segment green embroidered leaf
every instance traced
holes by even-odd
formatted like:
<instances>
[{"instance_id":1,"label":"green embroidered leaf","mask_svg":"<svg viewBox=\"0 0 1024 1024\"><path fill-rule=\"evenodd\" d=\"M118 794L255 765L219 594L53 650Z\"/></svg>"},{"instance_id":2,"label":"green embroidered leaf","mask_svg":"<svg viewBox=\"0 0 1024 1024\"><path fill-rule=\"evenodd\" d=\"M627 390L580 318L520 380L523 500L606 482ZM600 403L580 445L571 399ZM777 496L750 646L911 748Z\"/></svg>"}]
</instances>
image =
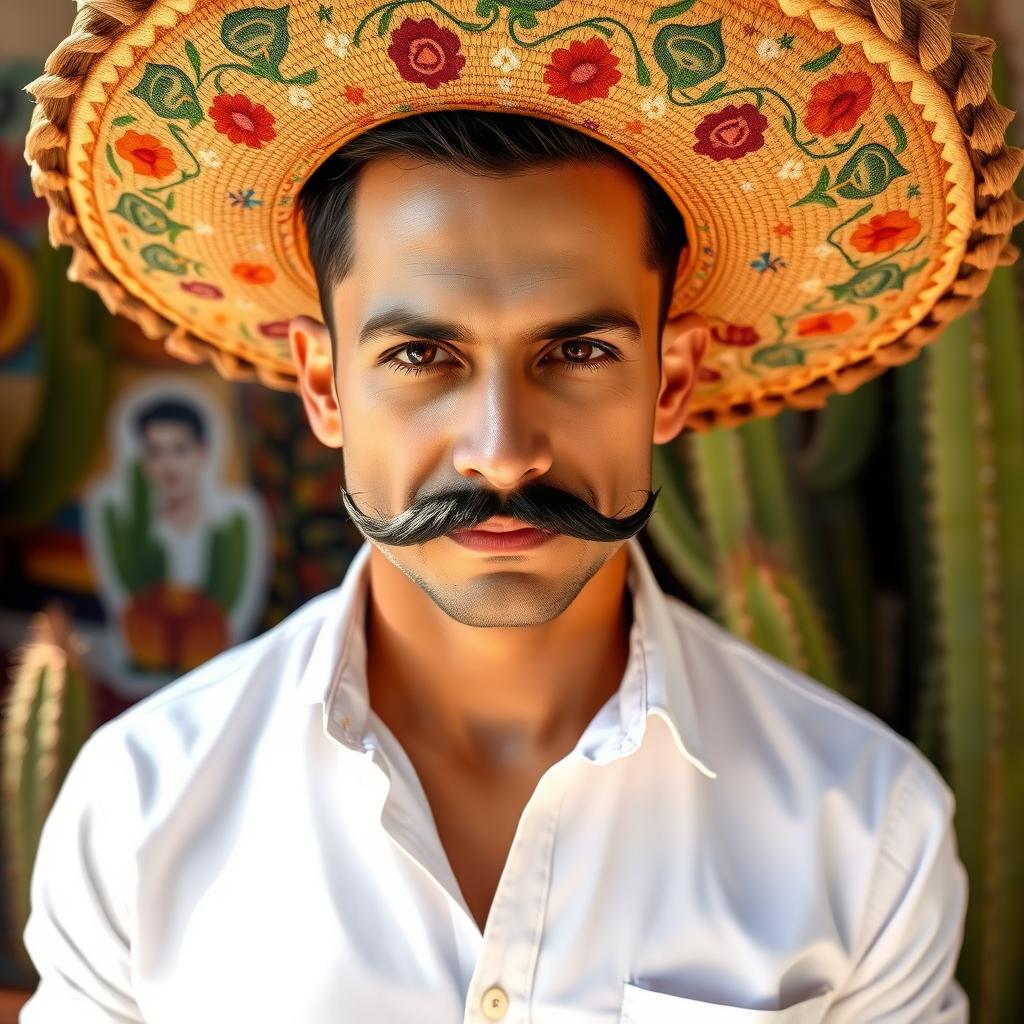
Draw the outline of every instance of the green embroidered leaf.
<instances>
[{"instance_id":1,"label":"green embroidered leaf","mask_svg":"<svg viewBox=\"0 0 1024 1024\"><path fill-rule=\"evenodd\" d=\"M392 6L385 9L378 23L377 28L378 36L382 37L387 30L393 13L396 8Z\"/></svg>"},{"instance_id":2,"label":"green embroidered leaf","mask_svg":"<svg viewBox=\"0 0 1024 1024\"><path fill-rule=\"evenodd\" d=\"M189 230L188 226L172 221L158 206L139 196L127 193L121 195L117 204L110 212L117 214L142 231L150 235L157 235L168 233L171 244L182 231Z\"/></svg>"},{"instance_id":3,"label":"green embroidered leaf","mask_svg":"<svg viewBox=\"0 0 1024 1024\"><path fill-rule=\"evenodd\" d=\"M510 22L514 22L517 25L529 29L535 28L538 24L538 20L532 11L522 7L516 7L510 8Z\"/></svg>"},{"instance_id":4,"label":"green embroidered leaf","mask_svg":"<svg viewBox=\"0 0 1024 1024\"><path fill-rule=\"evenodd\" d=\"M668 80L669 90L690 88L718 74L724 68L726 56L721 33L721 18L713 22L698 26L668 25L659 30L653 45L654 56Z\"/></svg>"},{"instance_id":5,"label":"green embroidered leaf","mask_svg":"<svg viewBox=\"0 0 1024 1024\"><path fill-rule=\"evenodd\" d=\"M838 203L827 193L830 186L830 172L826 165L821 171L817 181L811 191L805 196L791 204L790 208L808 204L817 204L832 208L838 207Z\"/></svg>"},{"instance_id":6,"label":"green embroidered leaf","mask_svg":"<svg viewBox=\"0 0 1024 1024\"><path fill-rule=\"evenodd\" d=\"M109 143L106 146L106 156L108 163L113 171L119 179L123 180L123 176L117 165L113 148Z\"/></svg>"},{"instance_id":7,"label":"green embroidered leaf","mask_svg":"<svg viewBox=\"0 0 1024 1024\"><path fill-rule=\"evenodd\" d=\"M222 22L221 37L226 49L247 60L261 76L276 81L281 80L279 67L289 48L288 15L288 5L274 9L257 7L244 9L228 14Z\"/></svg>"},{"instance_id":8,"label":"green embroidered leaf","mask_svg":"<svg viewBox=\"0 0 1024 1024\"><path fill-rule=\"evenodd\" d=\"M657 8L653 11L649 20L649 24L653 24L658 21L684 14L690 10L694 5L697 0L682 0L682 2L675 4Z\"/></svg>"},{"instance_id":9,"label":"green embroidered leaf","mask_svg":"<svg viewBox=\"0 0 1024 1024\"><path fill-rule=\"evenodd\" d=\"M203 121L204 113L192 83L180 69L171 65L159 64L147 64L141 82L129 91L143 100L159 117L170 120L187 120L191 128Z\"/></svg>"},{"instance_id":10,"label":"green embroidered leaf","mask_svg":"<svg viewBox=\"0 0 1024 1024\"><path fill-rule=\"evenodd\" d=\"M701 102L708 102L716 99L727 89L727 80L721 80L710 87L700 98Z\"/></svg>"},{"instance_id":11,"label":"green embroidered leaf","mask_svg":"<svg viewBox=\"0 0 1024 1024\"><path fill-rule=\"evenodd\" d=\"M286 80L288 84L306 85L316 82L318 78L318 71L314 68L306 71L292 78Z\"/></svg>"},{"instance_id":12,"label":"green embroidered leaf","mask_svg":"<svg viewBox=\"0 0 1024 1024\"><path fill-rule=\"evenodd\" d=\"M770 367L785 367L797 365L802 365L805 361L805 354L801 349L794 346L782 344L777 344L755 350L750 358L753 363Z\"/></svg>"},{"instance_id":13,"label":"green embroidered leaf","mask_svg":"<svg viewBox=\"0 0 1024 1024\"><path fill-rule=\"evenodd\" d=\"M136 122L136 117L129 115L121 115L121 116L114 118L111 123L113 127L119 127Z\"/></svg>"},{"instance_id":14,"label":"green embroidered leaf","mask_svg":"<svg viewBox=\"0 0 1024 1024\"><path fill-rule=\"evenodd\" d=\"M197 48L190 40L186 40L184 44L184 49L195 74L197 82L201 80L201 68L200 57Z\"/></svg>"},{"instance_id":15,"label":"green embroidered leaf","mask_svg":"<svg viewBox=\"0 0 1024 1024\"><path fill-rule=\"evenodd\" d=\"M901 124L894 114L886 114L885 119L893 133L896 141L895 155L900 153L907 147L907 137Z\"/></svg>"},{"instance_id":16,"label":"green embroidered leaf","mask_svg":"<svg viewBox=\"0 0 1024 1024\"><path fill-rule=\"evenodd\" d=\"M907 276L918 271L927 263L927 259L903 271L896 263L883 263L860 271L843 284L828 286L836 300L872 298L886 291L902 289Z\"/></svg>"},{"instance_id":17,"label":"green embroidered leaf","mask_svg":"<svg viewBox=\"0 0 1024 1024\"><path fill-rule=\"evenodd\" d=\"M187 270L188 261L160 243L153 243L140 250L140 254L147 265L153 269L164 271L178 275L184 275Z\"/></svg>"},{"instance_id":18,"label":"green embroidered leaf","mask_svg":"<svg viewBox=\"0 0 1024 1024\"><path fill-rule=\"evenodd\" d=\"M801 65L801 70L814 73L823 69L833 62L838 56L842 49L842 45L840 45L824 54Z\"/></svg>"},{"instance_id":19,"label":"green embroidered leaf","mask_svg":"<svg viewBox=\"0 0 1024 1024\"><path fill-rule=\"evenodd\" d=\"M881 193L897 178L910 173L898 161L893 153L880 143L870 143L859 148L837 174L833 188L845 199L861 199L873 197Z\"/></svg>"}]
</instances>

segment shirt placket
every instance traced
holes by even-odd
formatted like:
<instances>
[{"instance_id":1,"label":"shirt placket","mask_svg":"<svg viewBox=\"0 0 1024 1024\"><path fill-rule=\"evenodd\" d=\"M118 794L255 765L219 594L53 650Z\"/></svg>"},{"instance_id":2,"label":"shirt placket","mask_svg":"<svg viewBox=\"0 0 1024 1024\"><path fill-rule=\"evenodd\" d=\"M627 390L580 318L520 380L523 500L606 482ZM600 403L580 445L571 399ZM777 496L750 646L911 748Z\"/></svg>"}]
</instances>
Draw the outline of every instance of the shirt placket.
<instances>
[{"instance_id":1,"label":"shirt placket","mask_svg":"<svg viewBox=\"0 0 1024 1024\"><path fill-rule=\"evenodd\" d=\"M529 1024L531 995L551 879L552 859L560 805L565 792L567 764L559 762L544 774L523 811L487 919L479 958L468 988L463 1024L486 1024L495 1020L507 1024Z\"/></svg>"}]
</instances>

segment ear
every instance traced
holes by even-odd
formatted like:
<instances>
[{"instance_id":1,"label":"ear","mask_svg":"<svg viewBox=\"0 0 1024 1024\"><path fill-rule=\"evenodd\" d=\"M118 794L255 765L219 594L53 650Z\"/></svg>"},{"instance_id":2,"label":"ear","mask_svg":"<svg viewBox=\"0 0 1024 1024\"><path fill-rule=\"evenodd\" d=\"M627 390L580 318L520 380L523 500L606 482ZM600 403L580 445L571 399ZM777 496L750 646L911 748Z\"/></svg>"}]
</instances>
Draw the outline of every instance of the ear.
<instances>
[{"instance_id":1,"label":"ear","mask_svg":"<svg viewBox=\"0 0 1024 1024\"><path fill-rule=\"evenodd\" d=\"M710 342L710 332L707 320L700 313L688 312L677 317L668 319L662 335L662 374L654 421L653 444L662 444L672 440L680 433L684 426L698 369Z\"/></svg>"},{"instance_id":2,"label":"ear","mask_svg":"<svg viewBox=\"0 0 1024 1024\"><path fill-rule=\"evenodd\" d=\"M293 360L297 369L299 390L312 431L325 446L335 448L343 447L341 418L335 381L330 333L324 324L308 316L296 316L289 321L289 341Z\"/></svg>"}]
</instances>

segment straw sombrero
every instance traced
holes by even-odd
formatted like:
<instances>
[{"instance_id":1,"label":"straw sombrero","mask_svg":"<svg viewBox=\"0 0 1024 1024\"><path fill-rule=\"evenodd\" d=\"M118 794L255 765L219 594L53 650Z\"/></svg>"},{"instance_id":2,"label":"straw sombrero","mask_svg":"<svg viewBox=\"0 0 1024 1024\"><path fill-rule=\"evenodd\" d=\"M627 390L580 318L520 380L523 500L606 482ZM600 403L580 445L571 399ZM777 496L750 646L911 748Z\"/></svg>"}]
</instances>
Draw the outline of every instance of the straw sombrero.
<instances>
[{"instance_id":1,"label":"straw sombrero","mask_svg":"<svg viewBox=\"0 0 1024 1024\"><path fill-rule=\"evenodd\" d=\"M950 32L951 2L928 0L688 0L663 6L629 0L392 0L377 4L304 0L262 8L237 0L80 0L72 34L51 53L42 75L26 87L38 100L25 146L35 192L50 201L49 241L75 248L67 277L97 290L110 310L129 317L175 356L194 363L209 359L226 378L256 377L273 388L296 387L286 328L292 315L323 317L295 198L303 182L338 146L378 123L443 107L509 111L550 119L599 139L638 163L664 187L683 215L688 241L680 259L670 315L693 309L710 318L713 338L693 394L688 429L732 425L788 407L812 408L913 357L983 293L993 270L1019 254L1008 238L1024 207L1012 191L1024 154L1003 141L1012 114L991 95L992 40Z\"/></svg>"}]
</instances>

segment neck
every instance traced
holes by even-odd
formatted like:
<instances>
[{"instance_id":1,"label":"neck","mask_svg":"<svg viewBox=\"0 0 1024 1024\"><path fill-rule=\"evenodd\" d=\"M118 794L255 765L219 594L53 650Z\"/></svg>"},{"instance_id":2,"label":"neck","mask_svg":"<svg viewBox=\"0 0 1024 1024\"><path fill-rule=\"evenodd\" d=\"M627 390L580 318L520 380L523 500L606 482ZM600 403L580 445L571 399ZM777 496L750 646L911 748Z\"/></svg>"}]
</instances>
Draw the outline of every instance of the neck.
<instances>
[{"instance_id":1,"label":"neck","mask_svg":"<svg viewBox=\"0 0 1024 1024\"><path fill-rule=\"evenodd\" d=\"M367 675L371 707L405 745L428 744L432 755L482 770L535 772L538 764L548 766L573 748L590 720L619 687L628 657L628 643L632 620L632 600L626 580L629 553L624 545L590 578L563 613L540 625L490 628L467 626L445 615L416 584L374 549L370 561L370 585L366 609Z\"/></svg>"}]
</instances>

